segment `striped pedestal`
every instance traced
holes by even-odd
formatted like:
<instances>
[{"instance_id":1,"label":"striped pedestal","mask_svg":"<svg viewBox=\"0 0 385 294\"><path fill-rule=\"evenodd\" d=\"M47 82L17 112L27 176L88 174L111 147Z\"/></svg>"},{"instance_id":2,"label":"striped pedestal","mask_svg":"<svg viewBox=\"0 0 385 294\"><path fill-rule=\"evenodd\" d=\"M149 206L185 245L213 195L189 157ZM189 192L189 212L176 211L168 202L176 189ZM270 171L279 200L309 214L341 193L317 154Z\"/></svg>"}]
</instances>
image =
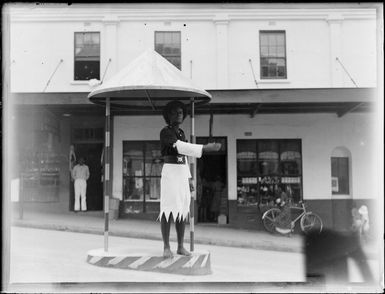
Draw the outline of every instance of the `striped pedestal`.
<instances>
[{"instance_id":1,"label":"striped pedestal","mask_svg":"<svg viewBox=\"0 0 385 294\"><path fill-rule=\"evenodd\" d=\"M128 249L111 248L107 253L102 249L90 250L87 254L87 262L93 265L105 267L109 267L145 271L151 271L176 274L189 275L206 275L211 274L210 253L206 251L193 252L191 256L176 255L172 258L165 258L155 252L153 253L130 253Z\"/></svg>"}]
</instances>

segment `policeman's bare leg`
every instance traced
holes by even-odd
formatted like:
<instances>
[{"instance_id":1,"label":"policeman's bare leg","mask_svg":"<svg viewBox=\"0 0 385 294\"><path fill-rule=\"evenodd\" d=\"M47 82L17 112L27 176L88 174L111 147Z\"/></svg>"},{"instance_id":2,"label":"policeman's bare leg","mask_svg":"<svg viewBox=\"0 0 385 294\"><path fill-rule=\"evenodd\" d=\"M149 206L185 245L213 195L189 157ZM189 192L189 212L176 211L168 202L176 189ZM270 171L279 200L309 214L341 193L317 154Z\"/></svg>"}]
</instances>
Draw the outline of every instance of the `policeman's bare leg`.
<instances>
[{"instance_id":1,"label":"policeman's bare leg","mask_svg":"<svg viewBox=\"0 0 385 294\"><path fill-rule=\"evenodd\" d=\"M169 240L171 221L171 219L167 220L164 214L163 213L161 220L161 229L162 237L164 245L164 249L163 256L169 258L167 257L172 257L173 255L170 248Z\"/></svg>"},{"instance_id":2,"label":"policeman's bare leg","mask_svg":"<svg viewBox=\"0 0 385 294\"><path fill-rule=\"evenodd\" d=\"M178 245L177 254L188 256L192 255L191 254L190 252L185 249L183 245L184 241L185 223L185 221L181 219L177 220L176 219L175 224L176 228Z\"/></svg>"}]
</instances>

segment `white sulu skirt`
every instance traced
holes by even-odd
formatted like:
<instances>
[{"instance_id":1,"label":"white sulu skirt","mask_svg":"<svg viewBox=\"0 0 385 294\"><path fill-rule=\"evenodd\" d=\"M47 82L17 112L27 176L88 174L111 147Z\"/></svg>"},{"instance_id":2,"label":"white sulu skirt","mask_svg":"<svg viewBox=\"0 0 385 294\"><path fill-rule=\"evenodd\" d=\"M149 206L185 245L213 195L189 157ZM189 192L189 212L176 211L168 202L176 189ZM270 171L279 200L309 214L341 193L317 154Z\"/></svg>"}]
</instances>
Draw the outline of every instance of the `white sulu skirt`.
<instances>
[{"instance_id":1,"label":"white sulu skirt","mask_svg":"<svg viewBox=\"0 0 385 294\"><path fill-rule=\"evenodd\" d=\"M180 219L184 220L188 219L191 197L189 183L189 179L191 176L187 161L186 159L186 164L174 164L164 163L161 174L161 183L160 210L159 219L161 220L163 213L168 221L171 215L174 221Z\"/></svg>"},{"instance_id":2,"label":"white sulu skirt","mask_svg":"<svg viewBox=\"0 0 385 294\"><path fill-rule=\"evenodd\" d=\"M191 196L189 182L189 178L191 178L190 168L188 163L187 156L198 157L198 158L202 156L203 145L189 143L178 140L174 145L177 149L179 153L186 156L186 160L185 164L174 164L164 163L161 174L161 185L160 208L160 213L158 219L161 220L163 213L168 221L171 215L174 221L180 219L184 220L188 219L190 207Z\"/></svg>"}]
</instances>

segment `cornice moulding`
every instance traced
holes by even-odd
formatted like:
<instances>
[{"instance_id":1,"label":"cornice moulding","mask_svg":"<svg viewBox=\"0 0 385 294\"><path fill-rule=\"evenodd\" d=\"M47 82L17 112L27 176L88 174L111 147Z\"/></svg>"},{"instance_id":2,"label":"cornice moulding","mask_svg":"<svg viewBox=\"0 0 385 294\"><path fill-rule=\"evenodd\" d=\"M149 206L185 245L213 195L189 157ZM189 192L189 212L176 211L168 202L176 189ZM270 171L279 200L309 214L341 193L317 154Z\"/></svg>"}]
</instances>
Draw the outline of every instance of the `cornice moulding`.
<instances>
[{"instance_id":1,"label":"cornice moulding","mask_svg":"<svg viewBox=\"0 0 385 294\"><path fill-rule=\"evenodd\" d=\"M104 21L107 14L109 19L113 19L113 21L156 21L173 20L177 21L181 20L192 21L206 20L213 21L252 20L274 19L289 20L327 20L331 14L339 14L345 19L376 19L376 9L251 9L245 10L237 9L225 10L219 9L213 10L195 9L191 11L180 9L176 10L170 9L166 11L158 10L144 10L122 9L118 10L114 9L94 8L94 12L90 12L90 9L86 10L82 8L74 9L65 9L57 8L47 12L43 9L38 9L34 10L28 9L10 11L10 16L11 22L47 22L90 21ZM221 16L226 15L225 19Z\"/></svg>"}]
</instances>

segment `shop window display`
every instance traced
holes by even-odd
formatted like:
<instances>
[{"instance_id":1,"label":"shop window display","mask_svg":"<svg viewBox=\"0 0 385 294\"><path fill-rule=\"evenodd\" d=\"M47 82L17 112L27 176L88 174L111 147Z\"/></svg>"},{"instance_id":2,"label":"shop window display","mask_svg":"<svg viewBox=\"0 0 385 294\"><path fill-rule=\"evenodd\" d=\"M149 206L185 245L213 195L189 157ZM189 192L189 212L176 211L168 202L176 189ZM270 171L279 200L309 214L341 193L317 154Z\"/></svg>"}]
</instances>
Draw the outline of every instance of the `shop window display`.
<instances>
[{"instance_id":1,"label":"shop window display","mask_svg":"<svg viewBox=\"0 0 385 294\"><path fill-rule=\"evenodd\" d=\"M123 199L127 204L125 207L126 213L159 212L160 188L160 179L163 162L161 155L159 142L155 141L125 141L123 144Z\"/></svg>"},{"instance_id":2,"label":"shop window display","mask_svg":"<svg viewBox=\"0 0 385 294\"><path fill-rule=\"evenodd\" d=\"M299 202L302 198L302 176L301 141L296 139L294 140L287 139L271 140L264 139L260 140L237 140L237 191L238 207L251 207L266 208L275 205L276 199L280 197L282 187L288 196L294 204Z\"/></svg>"},{"instance_id":3,"label":"shop window display","mask_svg":"<svg viewBox=\"0 0 385 294\"><path fill-rule=\"evenodd\" d=\"M21 182L20 189L22 201L27 202L59 202L60 172L65 161L65 155L60 153L60 131L59 124L55 117L49 113L41 111L30 116L26 115L23 127L26 131L18 138L19 151L20 155L19 163L20 177Z\"/></svg>"}]
</instances>

